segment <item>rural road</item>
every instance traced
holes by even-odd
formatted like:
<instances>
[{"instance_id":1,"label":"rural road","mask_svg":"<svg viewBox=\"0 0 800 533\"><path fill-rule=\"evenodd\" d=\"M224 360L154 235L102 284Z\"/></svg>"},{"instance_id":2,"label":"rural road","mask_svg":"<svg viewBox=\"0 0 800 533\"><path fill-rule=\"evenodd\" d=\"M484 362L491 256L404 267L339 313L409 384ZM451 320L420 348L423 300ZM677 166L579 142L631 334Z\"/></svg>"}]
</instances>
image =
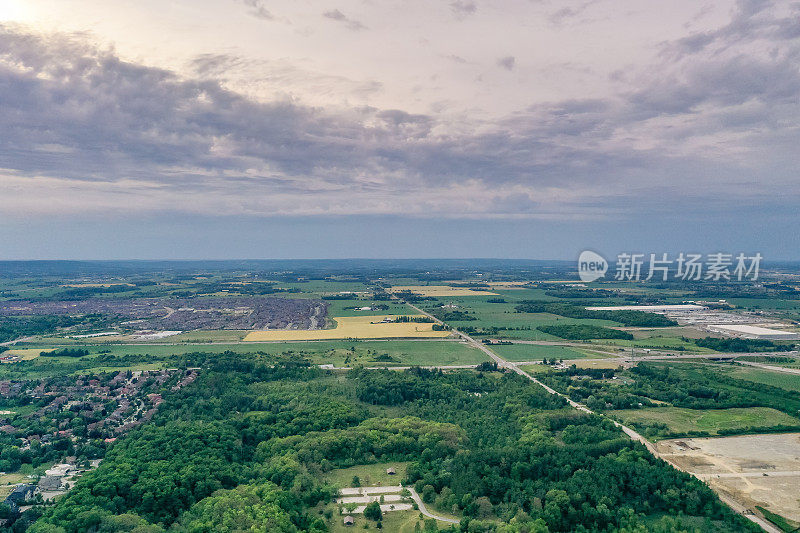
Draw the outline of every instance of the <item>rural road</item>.
<instances>
[{"instance_id":1,"label":"rural road","mask_svg":"<svg viewBox=\"0 0 800 533\"><path fill-rule=\"evenodd\" d=\"M23 337L17 339L0 343L0 346L11 346L17 343L21 342L25 342L32 339L34 337Z\"/></svg>"},{"instance_id":2,"label":"rural road","mask_svg":"<svg viewBox=\"0 0 800 533\"><path fill-rule=\"evenodd\" d=\"M787 368L759 363L746 361L736 361L741 364L760 368L768 370L794 374L800 375L800 369Z\"/></svg>"},{"instance_id":3,"label":"rural road","mask_svg":"<svg viewBox=\"0 0 800 533\"><path fill-rule=\"evenodd\" d=\"M414 489L413 487L405 487L411 493L411 497L417 505L421 513L426 516L435 520L453 524L458 524L461 522L458 520L444 517L432 514L426 507L419 495Z\"/></svg>"},{"instance_id":4,"label":"rural road","mask_svg":"<svg viewBox=\"0 0 800 533\"><path fill-rule=\"evenodd\" d=\"M468 335L451 327L452 332L485 353L502 368L507 368L523 376L542 387L550 393L562 397L574 408L587 413L605 417L605 415L595 412L546 385L523 370L513 363L507 361L496 354L484 344L477 341ZM717 492L717 496L733 510L756 524L769 533L782 533L782 531L771 523L757 515L738 502L724 494ZM634 430L610 418L609 419L632 439L642 443L652 455L666 462L677 469L683 471L704 482L706 481L694 473L682 468L670 461L657 451L653 443ZM404 302L420 313L432 319L439 324L445 324L435 317L409 302ZM696 355L673 356L679 358L708 358L708 354L704 356ZM655 359L664 359L664 356L644 356L635 358L635 360L647 359L651 357ZM736 356L749 355L747 354L736 354Z\"/></svg>"}]
</instances>

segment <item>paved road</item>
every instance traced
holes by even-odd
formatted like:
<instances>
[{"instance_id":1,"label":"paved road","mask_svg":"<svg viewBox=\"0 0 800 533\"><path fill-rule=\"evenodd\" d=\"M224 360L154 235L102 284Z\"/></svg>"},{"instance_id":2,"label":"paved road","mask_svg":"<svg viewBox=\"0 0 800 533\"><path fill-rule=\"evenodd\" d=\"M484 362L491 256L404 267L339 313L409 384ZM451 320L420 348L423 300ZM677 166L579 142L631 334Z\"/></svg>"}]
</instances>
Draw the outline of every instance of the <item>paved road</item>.
<instances>
[{"instance_id":1,"label":"paved road","mask_svg":"<svg viewBox=\"0 0 800 533\"><path fill-rule=\"evenodd\" d=\"M22 337L24 338L20 338L13 340L0 343L0 346L11 346L17 343L22 342L24 342L33 339L33 337Z\"/></svg>"},{"instance_id":2,"label":"paved road","mask_svg":"<svg viewBox=\"0 0 800 533\"><path fill-rule=\"evenodd\" d=\"M486 345L481 343L464 333L452 328L452 332L485 353L501 367L509 369L523 376L542 387L550 393L562 397L574 408L587 413L606 416L595 412L546 385L523 370L517 365L507 361L496 354ZM781 533L783 531L759 516L754 514L743 505L724 494L717 493L718 497L736 512L752 521L769 533ZM631 428L613 420L611 421L632 439L642 443L654 456L663 460L675 468L686 472L700 480L704 481L701 477L680 467L658 452L655 446L643 436ZM433 319L436 323L443 324L440 320L416 306L406 302L410 306L419 312ZM679 358L696 357L708 358L708 356L682 354ZM634 358L640 360L649 357L664 359L664 356L645 356ZM736 354L736 356L749 355L747 354Z\"/></svg>"},{"instance_id":3,"label":"paved road","mask_svg":"<svg viewBox=\"0 0 800 533\"><path fill-rule=\"evenodd\" d=\"M404 487L408 489L411 494L412 499L416 502L420 512L424 515L435 520L453 524L458 524L461 522L458 520L444 517L436 515L430 512L426 507L424 503L417 492L415 491L413 487Z\"/></svg>"},{"instance_id":4,"label":"paved road","mask_svg":"<svg viewBox=\"0 0 800 533\"><path fill-rule=\"evenodd\" d=\"M747 361L736 361L741 364L760 368L772 371L795 374L800 375L800 369L788 368Z\"/></svg>"}]
</instances>

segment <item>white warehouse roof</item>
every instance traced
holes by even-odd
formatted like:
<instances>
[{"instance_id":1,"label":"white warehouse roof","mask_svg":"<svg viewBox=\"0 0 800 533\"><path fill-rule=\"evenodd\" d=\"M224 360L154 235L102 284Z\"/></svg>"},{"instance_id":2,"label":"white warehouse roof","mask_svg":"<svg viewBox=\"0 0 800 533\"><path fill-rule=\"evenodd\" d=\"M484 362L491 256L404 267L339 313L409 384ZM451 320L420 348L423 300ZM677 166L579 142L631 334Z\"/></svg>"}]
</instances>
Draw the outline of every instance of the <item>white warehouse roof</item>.
<instances>
[{"instance_id":1,"label":"white warehouse roof","mask_svg":"<svg viewBox=\"0 0 800 533\"><path fill-rule=\"evenodd\" d=\"M744 336L755 338L786 339L788 340L800 338L799 334L795 332L772 329L750 325L728 324L722 324L718 325L711 325L707 326L708 330L725 333L738 334Z\"/></svg>"}]
</instances>

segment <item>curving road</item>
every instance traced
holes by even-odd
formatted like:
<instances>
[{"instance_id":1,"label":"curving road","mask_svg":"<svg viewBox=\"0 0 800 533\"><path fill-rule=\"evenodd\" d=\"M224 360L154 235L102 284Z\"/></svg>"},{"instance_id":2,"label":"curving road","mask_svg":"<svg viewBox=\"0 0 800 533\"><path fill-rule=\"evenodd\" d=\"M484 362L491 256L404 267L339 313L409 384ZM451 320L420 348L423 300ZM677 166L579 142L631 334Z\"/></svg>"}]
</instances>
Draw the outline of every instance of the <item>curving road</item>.
<instances>
[{"instance_id":1,"label":"curving road","mask_svg":"<svg viewBox=\"0 0 800 533\"><path fill-rule=\"evenodd\" d=\"M413 487L404 487L411 493L411 497L417 505L421 513L426 516L435 520L453 524L458 524L461 522L459 520L440 516L434 514L429 511L428 510L418 494Z\"/></svg>"}]
</instances>

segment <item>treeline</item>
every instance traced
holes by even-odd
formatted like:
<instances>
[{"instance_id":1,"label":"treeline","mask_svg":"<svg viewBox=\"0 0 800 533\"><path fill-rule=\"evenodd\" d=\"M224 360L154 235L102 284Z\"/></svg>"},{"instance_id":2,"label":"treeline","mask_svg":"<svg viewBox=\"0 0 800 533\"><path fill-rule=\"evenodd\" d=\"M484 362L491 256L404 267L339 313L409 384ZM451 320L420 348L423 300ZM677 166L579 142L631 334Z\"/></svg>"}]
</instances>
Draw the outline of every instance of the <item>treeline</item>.
<instances>
[{"instance_id":1,"label":"treeline","mask_svg":"<svg viewBox=\"0 0 800 533\"><path fill-rule=\"evenodd\" d=\"M89 350L80 348L64 348L51 351L44 351L40 352L40 356L61 357L71 357L76 358L86 356L90 354Z\"/></svg>"},{"instance_id":2,"label":"treeline","mask_svg":"<svg viewBox=\"0 0 800 533\"><path fill-rule=\"evenodd\" d=\"M68 327L83 323L85 319L80 317L76 317L57 315L51 316L45 315L43 316L18 316L4 317L0 318L0 342L3 342L29 336L45 334L53 332L60 328Z\"/></svg>"},{"instance_id":3,"label":"treeline","mask_svg":"<svg viewBox=\"0 0 800 533\"><path fill-rule=\"evenodd\" d=\"M662 327L677 326L677 322L662 315L636 310L590 310L581 305L559 302L552 302L540 300L527 300L514 307L516 311L522 313L548 313L576 319L599 319L617 322L625 326L636 327Z\"/></svg>"},{"instance_id":4,"label":"treeline","mask_svg":"<svg viewBox=\"0 0 800 533\"><path fill-rule=\"evenodd\" d=\"M572 369L543 375L538 378L550 386L569 395L571 399L584 403L592 410L625 409L635 409L641 407L653 407L665 404L692 409L719 409L739 407L769 407L793 416L800 410L800 393L773 386L733 378L712 368L684 363L678 366L661 363L640 363L623 373L606 370L602 371L606 378L618 375L622 377L629 376L630 380L620 379L611 384L587 369ZM591 379L572 379L579 374Z\"/></svg>"},{"instance_id":5,"label":"treeline","mask_svg":"<svg viewBox=\"0 0 800 533\"><path fill-rule=\"evenodd\" d=\"M433 319L427 316L414 316L402 315L393 317L394 322L403 323L431 323L435 321Z\"/></svg>"},{"instance_id":6,"label":"treeline","mask_svg":"<svg viewBox=\"0 0 800 533\"><path fill-rule=\"evenodd\" d=\"M599 326L580 324L568 324L564 325L548 325L538 326L536 330L565 339L574 340L609 339L634 340L633 335L627 332Z\"/></svg>"},{"instance_id":7,"label":"treeline","mask_svg":"<svg viewBox=\"0 0 800 533\"><path fill-rule=\"evenodd\" d=\"M706 337L694 341L697 346L711 349L720 352L734 352L738 353L759 352L773 352L790 351L794 349L794 345L786 344L777 344L769 340L761 339L729 338L722 338Z\"/></svg>"},{"instance_id":8,"label":"treeline","mask_svg":"<svg viewBox=\"0 0 800 533\"><path fill-rule=\"evenodd\" d=\"M428 309L429 312L438 319L444 322L457 321L475 321L478 319L467 311L438 308L434 309Z\"/></svg>"}]
</instances>

